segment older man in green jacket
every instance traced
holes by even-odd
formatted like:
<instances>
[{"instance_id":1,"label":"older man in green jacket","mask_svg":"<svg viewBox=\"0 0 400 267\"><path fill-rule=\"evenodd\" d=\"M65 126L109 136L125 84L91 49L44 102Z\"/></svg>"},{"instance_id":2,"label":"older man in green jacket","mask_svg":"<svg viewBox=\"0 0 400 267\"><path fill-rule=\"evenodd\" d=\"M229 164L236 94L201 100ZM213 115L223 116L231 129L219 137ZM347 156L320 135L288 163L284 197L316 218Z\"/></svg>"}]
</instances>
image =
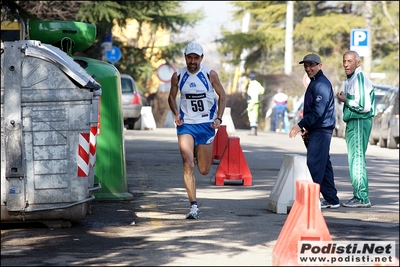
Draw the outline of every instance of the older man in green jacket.
<instances>
[{"instance_id":1,"label":"older man in green jacket","mask_svg":"<svg viewBox=\"0 0 400 267\"><path fill-rule=\"evenodd\" d=\"M372 117L376 116L376 109L375 96L372 83L366 75L362 71L360 58L357 52L349 50L343 56L343 65L347 78L345 84L345 91L337 94L338 100L344 103L343 112L343 119L346 123L345 137L347 145L350 179L353 189L353 198L347 201L342 203L342 206L353 208L368 208L372 206L369 198L368 177L366 167L366 152L372 127Z\"/></svg>"}]
</instances>

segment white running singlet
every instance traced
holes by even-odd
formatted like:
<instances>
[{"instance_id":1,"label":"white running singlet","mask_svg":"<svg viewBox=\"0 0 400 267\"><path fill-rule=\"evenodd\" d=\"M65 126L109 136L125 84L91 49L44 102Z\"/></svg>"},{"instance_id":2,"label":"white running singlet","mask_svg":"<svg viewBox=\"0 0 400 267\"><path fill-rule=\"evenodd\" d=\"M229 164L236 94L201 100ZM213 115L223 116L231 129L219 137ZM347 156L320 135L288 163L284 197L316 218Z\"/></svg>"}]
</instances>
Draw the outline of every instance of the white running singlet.
<instances>
[{"instance_id":1,"label":"white running singlet","mask_svg":"<svg viewBox=\"0 0 400 267\"><path fill-rule=\"evenodd\" d=\"M210 122L213 122L217 115L217 103L214 89L210 81L209 76L211 69L205 66L201 65L200 69L195 75L187 71L187 67L177 69L178 81L178 86L181 95L180 100L180 111L181 119L187 124L198 124Z\"/></svg>"}]
</instances>

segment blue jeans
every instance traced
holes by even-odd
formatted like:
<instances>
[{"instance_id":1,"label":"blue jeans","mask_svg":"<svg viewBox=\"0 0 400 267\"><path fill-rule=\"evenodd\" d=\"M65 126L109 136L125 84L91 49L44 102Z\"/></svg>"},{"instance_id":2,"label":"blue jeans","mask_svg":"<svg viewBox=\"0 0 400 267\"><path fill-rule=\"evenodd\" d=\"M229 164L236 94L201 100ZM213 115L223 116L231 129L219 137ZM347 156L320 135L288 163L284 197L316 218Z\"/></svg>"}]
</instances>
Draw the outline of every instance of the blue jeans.
<instances>
[{"instance_id":1,"label":"blue jeans","mask_svg":"<svg viewBox=\"0 0 400 267\"><path fill-rule=\"evenodd\" d=\"M286 128L285 122L286 108L275 108L275 130L278 129L279 129L279 122L282 121L282 129L285 130Z\"/></svg>"}]
</instances>

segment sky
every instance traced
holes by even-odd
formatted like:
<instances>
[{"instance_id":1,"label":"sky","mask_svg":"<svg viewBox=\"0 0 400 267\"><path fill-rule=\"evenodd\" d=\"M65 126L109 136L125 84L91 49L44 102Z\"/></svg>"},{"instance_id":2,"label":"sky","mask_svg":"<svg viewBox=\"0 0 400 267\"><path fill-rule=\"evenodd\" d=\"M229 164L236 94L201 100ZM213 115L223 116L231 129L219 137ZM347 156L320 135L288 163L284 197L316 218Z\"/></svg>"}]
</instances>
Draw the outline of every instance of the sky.
<instances>
[{"instance_id":1,"label":"sky","mask_svg":"<svg viewBox=\"0 0 400 267\"><path fill-rule=\"evenodd\" d=\"M216 50L216 46L212 41L221 36L220 31L221 25L232 31L241 27L240 22L233 22L231 16L232 11L234 10L234 6L228 3L231 1L186 1L181 4L185 12L191 12L202 8L204 11L205 18L194 27L193 31L187 33L194 41L199 43L203 46L204 54L203 64L215 69L218 63L218 67L220 63L215 61L215 57L218 56Z\"/></svg>"},{"instance_id":2,"label":"sky","mask_svg":"<svg viewBox=\"0 0 400 267\"><path fill-rule=\"evenodd\" d=\"M230 3L230 1L195 1L191 2L186 0L182 5L186 12L191 12L199 9L203 9L206 17L195 27L196 34L199 42L208 42L212 41L216 37L220 36L220 27L223 26L231 30L235 29L235 26L240 27L239 23L232 22L231 14L234 8Z\"/></svg>"}]
</instances>

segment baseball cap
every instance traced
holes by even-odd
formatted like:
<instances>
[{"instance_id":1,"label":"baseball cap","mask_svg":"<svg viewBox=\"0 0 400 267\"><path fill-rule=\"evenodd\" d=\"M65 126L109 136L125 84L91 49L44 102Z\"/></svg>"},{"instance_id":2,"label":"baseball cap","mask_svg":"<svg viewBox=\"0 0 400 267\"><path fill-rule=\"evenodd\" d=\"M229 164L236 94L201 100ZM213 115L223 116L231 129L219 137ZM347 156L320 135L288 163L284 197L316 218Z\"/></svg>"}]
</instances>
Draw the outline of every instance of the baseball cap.
<instances>
[{"instance_id":1,"label":"baseball cap","mask_svg":"<svg viewBox=\"0 0 400 267\"><path fill-rule=\"evenodd\" d=\"M201 56L203 55L203 49L201 45L197 43L189 43L186 48L185 51L185 55L187 55L193 53L198 55Z\"/></svg>"},{"instance_id":2,"label":"baseball cap","mask_svg":"<svg viewBox=\"0 0 400 267\"><path fill-rule=\"evenodd\" d=\"M319 56L316 54L309 54L305 56L303 60L299 62L299 64L303 64L305 62L309 62L321 64L321 60Z\"/></svg>"}]
</instances>

